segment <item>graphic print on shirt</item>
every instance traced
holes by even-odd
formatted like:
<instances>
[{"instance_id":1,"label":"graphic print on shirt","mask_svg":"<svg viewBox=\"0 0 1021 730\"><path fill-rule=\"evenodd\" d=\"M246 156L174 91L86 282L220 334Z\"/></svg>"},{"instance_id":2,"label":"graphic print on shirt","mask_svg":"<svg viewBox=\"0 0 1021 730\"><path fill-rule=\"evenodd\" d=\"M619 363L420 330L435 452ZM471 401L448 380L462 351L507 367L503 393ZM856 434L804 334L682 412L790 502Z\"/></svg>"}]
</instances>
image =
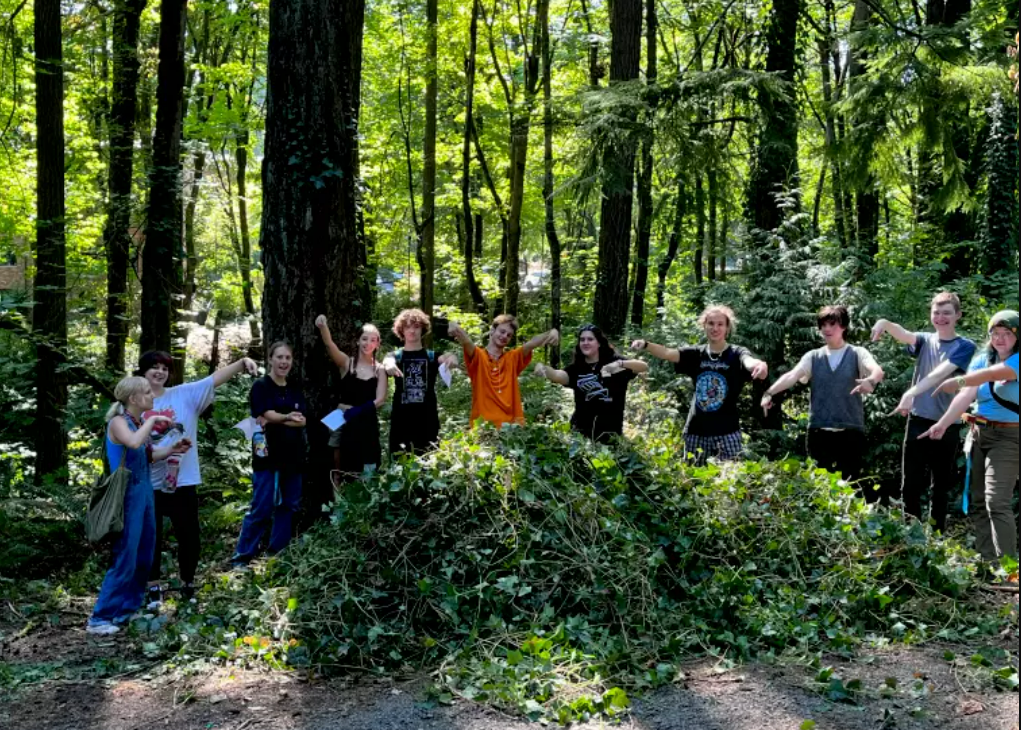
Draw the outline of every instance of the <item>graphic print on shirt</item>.
<instances>
[{"instance_id":1,"label":"graphic print on shirt","mask_svg":"<svg viewBox=\"0 0 1021 730\"><path fill-rule=\"evenodd\" d=\"M594 373L580 376L577 381L577 387L580 393L584 394L586 403L595 400L599 400L606 403L613 403L612 398L609 391L601 382L598 375Z\"/></svg>"},{"instance_id":2,"label":"graphic print on shirt","mask_svg":"<svg viewBox=\"0 0 1021 730\"><path fill-rule=\"evenodd\" d=\"M158 445L163 437L177 420L175 410L171 407L146 411L142 414L142 423L153 416L164 416L170 419L170 423L162 421L154 425L150 437L154 445Z\"/></svg>"},{"instance_id":3,"label":"graphic print on shirt","mask_svg":"<svg viewBox=\"0 0 1021 730\"><path fill-rule=\"evenodd\" d=\"M709 413L717 411L722 408L726 400L728 392L728 386L726 376L714 371L704 371L698 376L695 386L695 399L697 406L700 411Z\"/></svg>"},{"instance_id":4,"label":"graphic print on shirt","mask_svg":"<svg viewBox=\"0 0 1021 730\"><path fill-rule=\"evenodd\" d=\"M415 360L406 360L402 363L404 376L402 399L402 404L420 404L425 402L427 389L427 359Z\"/></svg>"}]
</instances>

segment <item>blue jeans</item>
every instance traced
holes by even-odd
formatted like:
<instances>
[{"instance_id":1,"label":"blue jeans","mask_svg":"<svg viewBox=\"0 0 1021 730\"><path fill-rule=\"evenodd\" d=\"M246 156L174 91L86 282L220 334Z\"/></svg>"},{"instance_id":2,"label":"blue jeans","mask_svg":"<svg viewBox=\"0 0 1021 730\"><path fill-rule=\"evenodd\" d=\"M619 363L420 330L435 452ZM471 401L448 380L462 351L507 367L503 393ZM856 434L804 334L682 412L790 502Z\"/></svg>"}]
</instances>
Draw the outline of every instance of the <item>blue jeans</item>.
<instances>
[{"instance_id":1,"label":"blue jeans","mask_svg":"<svg viewBox=\"0 0 1021 730\"><path fill-rule=\"evenodd\" d=\"M149 573L153 560L155 545L155 510L153 490L149 479L137 480L133 478L125 496L124 530L113 547L113 564L106 574L91 619L92 623L124 623L142 606Z\"/></svg>"},{"instance_id":2,"label":"blue jeans","mask_svg":"<svg viewBox=\"0 0 1021 730\"><path fill-rule=\"evenodd\" d=\"M244 519L236 551L231 561L244 564L256 556L265 533L270 529L269 552L276 553L287 547L291 538L293 518L299 507L302 487L302 474L276 471L254 471L253 476L253 497L250 509Z\"/></svg>"}]
</instances>

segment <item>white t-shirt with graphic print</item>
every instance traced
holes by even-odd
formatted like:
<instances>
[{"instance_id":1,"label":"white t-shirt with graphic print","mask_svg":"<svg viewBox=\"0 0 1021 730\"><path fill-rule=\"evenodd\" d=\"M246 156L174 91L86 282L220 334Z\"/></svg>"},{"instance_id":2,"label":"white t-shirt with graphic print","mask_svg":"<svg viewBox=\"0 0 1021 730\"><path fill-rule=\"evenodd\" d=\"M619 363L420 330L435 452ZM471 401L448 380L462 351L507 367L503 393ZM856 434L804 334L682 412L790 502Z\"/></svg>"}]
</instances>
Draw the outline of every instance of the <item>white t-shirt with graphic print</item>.
<instances>
[{"instance_id":1,"label":"white t-shirt with graphic print","mask_svg":"<svg viewBox=\"0 0 1021 730\"><path fill-rule=\"evenodd\" d=\"M201 380L167 388L162 395L154 399L153 409L144 413L144 418L154 415L168 416L174 422L184 424L184 436L192 441L192 448L181 457L177 483L178 487L195 486L201 484L201 475L197 444L197 429L199 416L215 399L215 388L213 376ZM161 460L151 464L151 479L154 490L161 489L166 476L167 460ZM159 448L163 439L167 434L170 424L162 423L153 428L152 443L154 448Z\"/></svg>"}]
</instances>

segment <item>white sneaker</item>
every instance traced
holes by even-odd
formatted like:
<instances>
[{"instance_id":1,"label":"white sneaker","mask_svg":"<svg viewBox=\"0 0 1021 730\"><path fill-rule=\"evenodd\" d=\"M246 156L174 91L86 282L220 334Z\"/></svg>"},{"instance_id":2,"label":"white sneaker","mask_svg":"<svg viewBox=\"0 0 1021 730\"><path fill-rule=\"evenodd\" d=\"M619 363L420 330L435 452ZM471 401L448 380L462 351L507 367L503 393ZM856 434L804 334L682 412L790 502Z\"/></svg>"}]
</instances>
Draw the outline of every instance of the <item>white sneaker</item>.
<instances>
[{"instance_id":1,"label":"white sneaker","mask_svg":"<svg viewBox=\"0 0 1021 730\"><path fill-rule=\"evenodd\" d=\"M86 628L86 633L91 635L106 636L118 634L121 630L120 628L112 623L106 622L100 622L98 623L89 623Z\"/></svg>"}]
</instances>

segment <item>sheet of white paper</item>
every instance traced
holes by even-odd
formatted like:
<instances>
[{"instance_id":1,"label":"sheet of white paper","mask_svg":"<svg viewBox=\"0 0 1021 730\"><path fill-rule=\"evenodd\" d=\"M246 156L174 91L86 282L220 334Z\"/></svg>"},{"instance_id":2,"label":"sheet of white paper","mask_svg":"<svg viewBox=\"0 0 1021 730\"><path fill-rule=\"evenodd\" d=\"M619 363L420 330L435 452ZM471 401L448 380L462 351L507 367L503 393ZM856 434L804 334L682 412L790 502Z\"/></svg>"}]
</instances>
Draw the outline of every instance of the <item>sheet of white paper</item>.
<instances>
[{"instance_id":1,"label":"sheet of white paper","mask_svg":"<svg viewBox=\"0 0 1021 730\"><path fill-rule=\"evenodd\" d=\"M345 424L344 412L338 409L332 412L322 419L322 421L331 431L335 431Z\"/></svg>"},{"instance_id":2,"label":"sheet of white paper","mask_svg":"<svg viewBox=\"0 0 1021 730\"><path fill-rule=\"evenodd\" d=\"M452 382L452 373L446 363L441 364L438 372L445 385L449 388Z\"/></svg>"},{"instance_id":3,"label":"sheet of white paper","mask_svg":"<svg viewBox=\"0 0 1021 730\"><path fill-rule=\"evenodd\" d=\"M237 423L234 427L240 430L244 433L247 440L251 441L258 423L256 421L252 416Z\"/></svg>"}]
</instances>

